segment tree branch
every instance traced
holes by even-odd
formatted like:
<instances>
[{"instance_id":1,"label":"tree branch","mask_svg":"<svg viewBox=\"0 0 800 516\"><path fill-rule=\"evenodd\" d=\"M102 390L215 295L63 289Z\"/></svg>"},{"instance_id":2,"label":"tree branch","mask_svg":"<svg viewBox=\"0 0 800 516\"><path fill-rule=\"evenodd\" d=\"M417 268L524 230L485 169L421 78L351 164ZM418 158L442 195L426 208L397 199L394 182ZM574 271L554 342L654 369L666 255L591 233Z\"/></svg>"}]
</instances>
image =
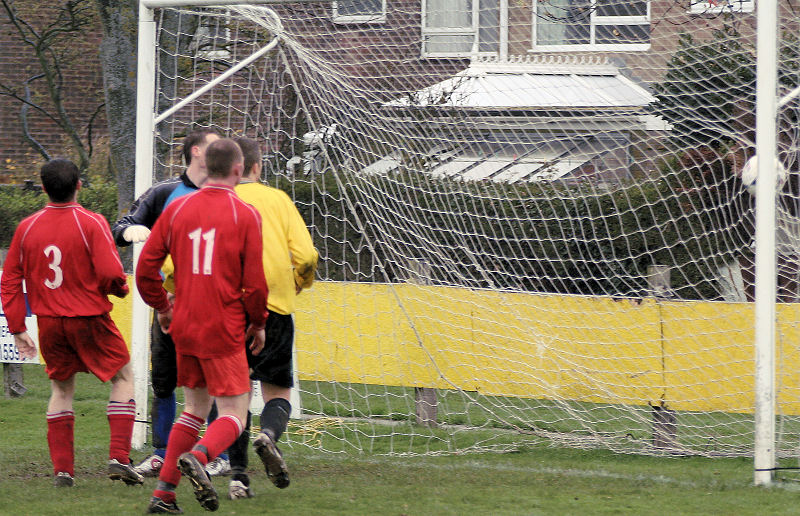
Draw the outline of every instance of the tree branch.
<instances>
[{"instance_id":1,"label":"tree branch","mask_svg":"<svg viewBox=\"0 0 800 516\"><path fill-rule=\"evenodd\" d=\"M97 107L95 111L90 118L87 124L87 139L88 155L91 157L93 153L93 126L94 122L98 115L102 112L105 107L105 101Z\"/></svg>"},{"instance_id":2,"label":"tree branch","mask_svg":"<svg viewBox=\"0 0 800 516\"><path fill-rule=\"evenodd\" d=\"M88 168L90 155L64 106L63 92L64 78L62 71L62 60L65 56L55 48L61 36L82 33L84 27L91 23L91 12L89 0L70 0L59 10L56 19L39 32L29 23L17 15L9 0L0 0L9 18L25 44L32 47L42 72L37 78L42 77L45 81L48 95L53 105L55 113L51 114L30 101L29 81L25 84L26 96L22 97L8 86L4 86L1 93L16 99L23 103L26 122L28 107L32 107L45 114L61 128L69 139L78 156L80 171L85 172ZM40 154L43 149L28 133L25 138Z\"/></svg>"},{"instance_id":3,"label":"tree branch","mask_svg":"<svg viewBox=\"0 0 800 516\"><path fill-rule=\"evenodd\" d=\"M30 25L17 17L16 13L13 8L7 0L2 0L2 4L8 16L9 20L15 27L20 35L21 39L27 44L35 48L36 43L28 38L25 28L27 28L38 40L38 35Z\"/></svg>"},{"instance_id":4,"label":"tree branch","mask_svg":"<svg viewBox=\"0 0 800 516\"><path fill-rule=\"evenodd\" d=\"M0 95L7 96L12 98L38 111L46 117L56 123L59 121L45 109L39 105L34 103L28 98L21 96L15 91L7 85L3 83L0 83ZM32 81L43 77L43 74L39 74L26 80L26 85Z\"/></svg>"},{"instance_id":5,"label":"tree branch","mask_svg":"<svg viewBox=\"0 0 800 516\"><path fill-rule=\"evenodd\" d=\"M30 133L28 123L28 109L33 105L30 100L31 95L30 88L30 82L42 76L40 75L29 78L25 83L25 94L24 101L21 106L20 113L20 119L22 127L23 137L29 144L47 160L49 161L50 157L46 150Z\"/></svg>"}]
</instances>

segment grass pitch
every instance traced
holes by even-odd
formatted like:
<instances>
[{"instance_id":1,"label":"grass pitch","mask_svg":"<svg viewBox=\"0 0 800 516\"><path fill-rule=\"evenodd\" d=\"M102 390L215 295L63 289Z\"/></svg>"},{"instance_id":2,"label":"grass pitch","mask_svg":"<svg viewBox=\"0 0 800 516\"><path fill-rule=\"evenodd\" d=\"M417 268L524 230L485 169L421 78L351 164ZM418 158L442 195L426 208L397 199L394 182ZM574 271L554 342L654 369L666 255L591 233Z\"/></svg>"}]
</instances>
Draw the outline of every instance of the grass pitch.
<instances>
[{"instance_id":1,"label":"grass pitch","mask_svg":"<svg viewBox=\"0 0 800 516\"><path fill-rule=\"evenodd\" d=\"M800 474L785 472L773 488L752 487L752 459L659 458L533 446L513 453L405 457L352 453L329 454L298 445L283 447L293 482L286 490L278 490L268 482L254 453L250 452L251 476L257 497L233 502L223 498L217 514L402 515L597 515L615 514L648 515L733 515L800 514ZM108 388L89 375L79 375L76 396L76 486L70 490L52 488L52 470L47 451L45 412L50 387L41 366L25 365L25 381L30 392L21 399L0 399L0 515L122 515L143 514L156 479L147 479L144 487L130 487L110 482L105 475L108 434L105 412ZM178 487L178 502L187 514L205 514L192 495L187 481ZM227 489L227 478L213 479L222 497ZM135 460L145 456L146 450L132 452Z\"/></svg>"}]
</instances>

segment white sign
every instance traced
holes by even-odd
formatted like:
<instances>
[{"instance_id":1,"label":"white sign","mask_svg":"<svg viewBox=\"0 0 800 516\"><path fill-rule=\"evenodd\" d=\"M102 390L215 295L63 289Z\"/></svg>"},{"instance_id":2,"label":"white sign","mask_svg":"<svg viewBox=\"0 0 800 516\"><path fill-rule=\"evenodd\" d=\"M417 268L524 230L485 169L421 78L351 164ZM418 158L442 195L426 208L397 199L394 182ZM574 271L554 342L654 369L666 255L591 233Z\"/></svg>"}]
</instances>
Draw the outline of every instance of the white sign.
<instances>
[{"instance_id":1,"label":"white sign","mask_svg":"<svg viewBox=\"0 0 800 516\"><path fill-rule=\"evenodd\" d=\"M13 335L10 333L4 311L0 302L0 362L9 363L40 363L38 354L34 359L25 359L21 358L14 342ZM28 333L36 344L38 350L38 329L36 317L28 311L25 321L28 331ZM0 278L2 275L2 271L0 271Z\"/></svg>"}]
</instances>

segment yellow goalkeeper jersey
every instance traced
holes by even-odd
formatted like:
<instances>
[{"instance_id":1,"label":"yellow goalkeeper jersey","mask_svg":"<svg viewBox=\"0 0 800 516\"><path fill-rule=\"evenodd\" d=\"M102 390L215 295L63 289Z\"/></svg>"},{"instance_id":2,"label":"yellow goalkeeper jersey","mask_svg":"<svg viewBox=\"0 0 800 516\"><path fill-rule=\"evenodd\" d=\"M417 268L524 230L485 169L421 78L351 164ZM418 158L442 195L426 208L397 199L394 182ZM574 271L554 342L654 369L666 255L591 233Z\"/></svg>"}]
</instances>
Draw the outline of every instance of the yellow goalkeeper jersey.
<instances>
[{"instance_id":1,"label":"yellow goalkeeper jersey","mask_svg":"<svg viewBox=\"0 0 800 516\"><path fill-rule=\"evenodd\" d=\"M263 266L269 290L268 301L268 309L284 315L293 313L295 309L296 286L306 289L312 285L318 261L318 253L314 246L306 225L293 202L286 193L278 189L254 182L243 182L235 187L235 191L242 200L256 208L262 218L263 254Z\"/></svg>"}]
</instances>

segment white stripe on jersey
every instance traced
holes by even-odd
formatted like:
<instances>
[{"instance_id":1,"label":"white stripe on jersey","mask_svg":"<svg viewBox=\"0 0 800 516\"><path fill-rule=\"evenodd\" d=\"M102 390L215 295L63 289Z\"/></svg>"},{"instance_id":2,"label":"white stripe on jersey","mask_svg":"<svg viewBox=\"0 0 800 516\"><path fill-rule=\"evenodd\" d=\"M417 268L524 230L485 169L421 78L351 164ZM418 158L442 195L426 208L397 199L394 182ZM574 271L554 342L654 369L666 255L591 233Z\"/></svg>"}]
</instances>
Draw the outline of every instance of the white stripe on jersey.
<instances>
[{"instance_id":1,"label":"white stripe on jersey","mask_svg":"<svg viewBox=\"0 0 800 516\"><path fill-rule=\"evenodd\" d=\"M73 217L82 237L86 248L88 253L91 254L91 248L85 234L82 226L79 220L78 221L77 210L72 212Z\"/></svg>"}]
</instances>

